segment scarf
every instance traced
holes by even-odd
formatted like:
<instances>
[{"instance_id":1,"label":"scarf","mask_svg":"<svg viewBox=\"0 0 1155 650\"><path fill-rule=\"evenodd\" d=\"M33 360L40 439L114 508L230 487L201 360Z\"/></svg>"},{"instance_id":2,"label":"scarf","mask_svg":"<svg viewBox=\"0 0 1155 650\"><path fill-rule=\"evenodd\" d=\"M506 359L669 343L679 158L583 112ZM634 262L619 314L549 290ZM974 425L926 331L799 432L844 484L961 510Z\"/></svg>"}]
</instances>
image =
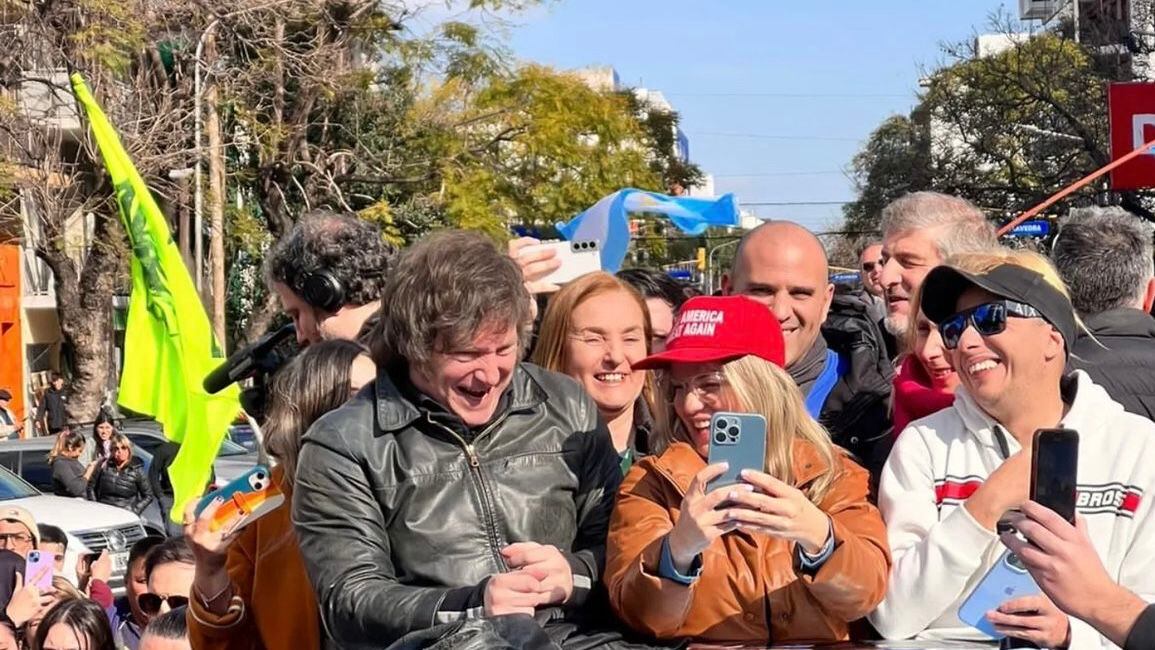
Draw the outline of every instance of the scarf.
<instances>
[{"instance_id":1,"label":"scarf","mask_svg":"<svg viewBox=\"0 0 1155 650\"><path fill-rule=\"evenodd\" d=\"M809 394L815 382L821 374L826 362L827 350L827 344L823 337L819 335L809 350L793 364L786 369L800 389L804 398Z\"/></svg>"}]
</instances>

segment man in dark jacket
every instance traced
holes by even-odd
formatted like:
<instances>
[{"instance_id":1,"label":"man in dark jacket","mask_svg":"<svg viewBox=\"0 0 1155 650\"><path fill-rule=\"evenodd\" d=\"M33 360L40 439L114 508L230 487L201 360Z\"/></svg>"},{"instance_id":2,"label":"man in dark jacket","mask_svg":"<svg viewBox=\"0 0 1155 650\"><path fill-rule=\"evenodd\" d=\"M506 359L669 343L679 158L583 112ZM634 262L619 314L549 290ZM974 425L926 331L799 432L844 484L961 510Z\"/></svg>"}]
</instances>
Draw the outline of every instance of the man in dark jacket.
<instances>
[{"instance_id":1,"label":"man in dark jacket","mask_svg":"<svg viewBox=\"0 0 1155 650\"><path fill-rule=\"evenodd\" d=\"M531 319L528 296L517 264L480 234L442 230L408 249L388 279L373 353L379 377L342 408L320 419L304 436L294 492L293 517L308 572L316 588L325 631L341 648L415 647L464 632L478 620L522 614L535 617L544 633L563 647L590 642L586 627L603 570L605 537L621 474L617 456L594 404L571 379L519 362Z\"/></svg>"},{"instance_id":2,"label":"man in dark jacket","mask_svg":"<svg viewBox=\"0 0 1155 650\"><path fill-rule=\"evenodd\" d=\"M1076 210L1061 227L1054 244L1053 259L1071 294L1071 300L1090 334L1082 336L1074 346L1071 365L1086 372L1129 412L1155 419L1155 320L1149 313L1155 298L1155 277L1151 231L1140 219L1119 207Z\"/></svg>"},{"instance_id":3,"label":"man in dark jacket","mask_svg":"<svg viewBox=\"0 0 1155 650\"><path fill-rule=\"evenodd\" d=\"M786 344L786 368L801 390L810 413L828 429L834 442L854 455L876 480L886 459L891 445L889 399L893 375L877 325L870 319L864 302L849 296L840 297L839 315L847 318L842 327L824 328L835 300L833 285L829 281L829 266L824 248L816 236L798 224L774 221L766 223L747 233L739 245L731 271L723 279L723 293L745 295L767 305L779 319Z\"/></svg>"},{"instance_id":4,"label":"man in dark jacket","mask_svg":"<svg viewBox=\"0 0 1155 650\"><path fill-rule=\"evenodd\" d=\"M45 391L37 416L37 421L41 423L43 431L50 435L57 434L67 426L66 398L64 391L64 378L59 372L52 372L50 387Z\"/></svg>"}]
</instances>

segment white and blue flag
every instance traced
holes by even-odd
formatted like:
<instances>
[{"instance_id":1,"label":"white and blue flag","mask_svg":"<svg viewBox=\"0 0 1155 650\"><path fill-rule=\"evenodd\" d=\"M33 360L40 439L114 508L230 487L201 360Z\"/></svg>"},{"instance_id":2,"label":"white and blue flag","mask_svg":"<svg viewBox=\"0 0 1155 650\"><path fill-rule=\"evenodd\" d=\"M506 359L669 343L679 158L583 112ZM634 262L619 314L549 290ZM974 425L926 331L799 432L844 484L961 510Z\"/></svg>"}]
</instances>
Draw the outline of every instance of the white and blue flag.
<instances>
[{"instance_id":1,"label":"white and blue flag","mask_svg":"<svg viewBox=\"0 0 1155 650\"><path fill-rule=\"evenodd\" d=\"M613 273L619 270L625 258L630 243L629 213L665 214L679 230L691 236L701 235L710 226L731 227L739 225L740 216L736 199L732 193L710 199L672 196L629 188L625 188L605 197L590 208L576 216L567 223L557 223L556 227L561 236L570 241L597 241L599 245L602 270Z\"/></svg>"}]
</instances>

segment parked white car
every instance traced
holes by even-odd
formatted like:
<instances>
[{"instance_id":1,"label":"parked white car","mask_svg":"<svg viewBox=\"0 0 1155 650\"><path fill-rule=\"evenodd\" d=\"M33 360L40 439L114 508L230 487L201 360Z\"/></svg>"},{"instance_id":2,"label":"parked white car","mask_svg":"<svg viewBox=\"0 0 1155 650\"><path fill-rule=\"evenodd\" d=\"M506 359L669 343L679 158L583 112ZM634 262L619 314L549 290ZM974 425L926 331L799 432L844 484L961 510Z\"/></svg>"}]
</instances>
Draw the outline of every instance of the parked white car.
<instances>
[{"instance_id":1,"label":"parked white car","mask_svg":"<svg viewBox=\"0 0 1155 650\"><path fill-rule=\"evenodd\" d=\"M134 543L147 535L142 520L130 511L77 498L60 497L43 494L27 482L4 467L0 467L0 502L25 508L31 513L38 524L50 524L62 528L68 536L68 548L64 563L64 576L76 584L75 570L79 557L86 553L96 553L107 549L112 558L113 572L110 586L118 596L124 589L123 576L127 566L129 550Z\"/></svg>"}]
</instances>

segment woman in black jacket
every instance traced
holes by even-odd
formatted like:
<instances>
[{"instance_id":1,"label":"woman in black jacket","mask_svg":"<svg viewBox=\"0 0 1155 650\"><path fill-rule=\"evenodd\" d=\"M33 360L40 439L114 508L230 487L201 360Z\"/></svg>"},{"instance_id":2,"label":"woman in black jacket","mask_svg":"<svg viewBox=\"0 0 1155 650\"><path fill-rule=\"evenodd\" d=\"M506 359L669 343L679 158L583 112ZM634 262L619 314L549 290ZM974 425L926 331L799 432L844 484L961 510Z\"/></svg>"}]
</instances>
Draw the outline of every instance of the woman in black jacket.
<instances>
[{"instance_id":1,"label":"woman in black jacket","mask_svg":"<svg viewBox=\"0 0 1155 650\"><path fill-rule=\"evenodd\" d=\"M100 461L94 461L86 467L79 459L84 452L85 440L83 434L77 432L59 433L57 441L48 458L52 471L53 492L56 496L85 498L90 479Z\"/></svg>"},{"instance_id":2,"label":"woman in black jacket","mask_svg":"<svg viewBox=\"0 0 1155 650\"><path fill-rule=\"evenodd\" d=\"M132 443L122 434L116 433L111 437L110 456L100 464L89 485L89 498L94 501L130 510L139 515L147 508L154 498L143 462L132 455Z\"/></svg>"}]
</instances>

